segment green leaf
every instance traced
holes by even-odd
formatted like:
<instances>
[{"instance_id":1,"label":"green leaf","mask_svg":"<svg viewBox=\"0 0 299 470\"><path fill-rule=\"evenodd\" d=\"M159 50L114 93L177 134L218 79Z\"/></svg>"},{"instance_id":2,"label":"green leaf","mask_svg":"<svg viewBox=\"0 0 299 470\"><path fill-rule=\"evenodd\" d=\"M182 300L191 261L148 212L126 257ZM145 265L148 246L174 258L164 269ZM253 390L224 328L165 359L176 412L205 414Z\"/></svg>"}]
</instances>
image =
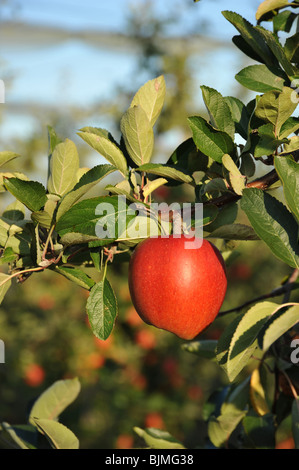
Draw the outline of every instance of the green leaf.
<instances>
[{"instance_id":1,"label":"green leaf","mask_svg":"<svg viewBox=\"0 0 299 470\"><path fill-rule=\"evenodd\" d=\"M298 16L296 14L288 10L286 10L279 13L273 17L273 29L276 34L280 31L283 31L289 33L295 20ZM290 61L292 57L290 57L287 52L286 44L286 42L284 47L286 55Z\"/></svg>"},{"instance_id":2,"label":"green leaf","mask_svg":"<svg viewBox=\"0 0 299 470\"><path fill-rule=\"evenodd\" d=\"M278 65L277 61L269 48L265 42L265 40L260 30L238 14L234 12L227 11L223 11L222 13L224 17L234 25L241 35L244 40L249 46L262 60L269 67Z\"/></svg>"},{"instance_id":3,"label":"green leaf","mask_svg":"<svg viewBox=\"0 0 299 470\"><path fill-rule=\"evenodd\" d=\"M263 351L268 350L271 345L280 337L295 325L299 322L299 304L290 307L287 311L280 312L269 322L269 326L265 325L265 330L261 342Z\"/></svg>"},{"instance_id":4,"label":"green leaf","mask_svg":"<svg viewBox=\"0 0 299 470\"><path fill-rule=\"evenodd\" d=\"M9 247L5 249L0 258L0 265L11 263L13 263L17 258L17 256L13 251L11 247Z\"/></svg>"},{"instance_id":5,"label":"green leaf","mask_svg":"<svg viewBox=\"0 0 299 470\"><path fill-rule=\"evenodd\" d=\"M34 448L30 443L25 440L29 437L34 440L35 434L35 429L27 426L13 426L6 422L0 422L0 433L3 432L8 435L4 437L5 441L9 448L18 449L27 449ZM33 429L33 433L32 430Z\"/></svg>"},{"instance_id":6,"label":"green leaf","mask_svg":"<svg viewBox=\"0 0 299 470\"><path fill-rule=\"evenodd\" d=\"M277 90L282 91L284 84L284 79L276 74L272 73L266 65L262 64L248 66L241 70L235 77L238 82L242 85L251 90L263 93L273 90Z\"/></svg>"},{"instance_id":7,"label":"green leaf","mask_svg":"<svg viewBox=\"0 0 299 470\"><path fill-rule=\"evenodd\" d=\"M204 101L210 117L210 122L213 127L222 131L226 132L231 138L233 141L235 132L235 127L229 107L226 101L218 91L212 88L205 86L201 86Z\"/></svg>"},{"instance_id":8,"label":"green leaf","mask_svg":"<svg viewBox=\"0 0 299 470\"><path fill-rule=\"evenodd\" d=\"M81 269L69 266L62 266L58 267L58 265L55 270L57 272L65 277L70 280L74 282L81 287L85 289L89 290L95 285L95 281L82 270Z\"/></svg>"},{"instance_id":9,"label":"green leaf","mask_svg":"<svg viewBox=\"0 0 299 470\"><path fill-rule=\"evenodd\" d=\"M256 449L273 449L275 446L275 425L273 415L268 414L263 416L251 415L246 415L242 421L243 427L248 438L250 443L251 448Z\"/></svg>"},{"instance_id":10,"label":"green leaf","mask_svg":"<svg viewBox=\"0 0 299 470\"><path fill-rule=\"evenodd\" d=\"M53 194L63 196L73 188L77 181L77 173L79 169L79 158L76 146L71 140L67 139L65 141L56 145L50 158L50 175L48 181L48 191Z\"/></svg>"},{"instance_id":11,"label":"green leaf","mask_svg":"<svg viewBox=\"0 0 299 470\"><path fill-rule=\"evenodd\" d=\"M62 424L56 421L51 420L47 419L40 419L34 418L34 423L39 431L46 436L53 449L79 449L79 442L77 438L72 431Z\"/></svg>"},{"instance_id":12,"label":"green leaf","mask_svg":"<svg viewBox=\"0 0 299 470\"><path fill-rule=\"evenodd\" d=\"M259 6L256 12L256 18L258 21L261 20L264 15L274 10L289 6L289 4L288 0L264 0Z\"/></svg>"},{"instance_id":13,"label":"green leaf","mask_svg":"<svg viewBox=\"0 0 299 470\"><path fill-rule=\"evenodd\" d=\"M264 156L271 155L275 154L279 146L287 142L287 139L278 139L275 134L275 129L273 124L269 123L263 125L258 128L258 138L253 148L253 154L255 158L259 158Z\"/></svg>"},{"instance_id":14,"label":"green leaf","mask_svg":"<svg viewBox=\"0 0 299 470\"><path fill-rule=\"evenodd\" d=\"M259 240L259 237L251 227L243 224L236 223L232 224L223 225L209 233L208 238L217 238L229 240Z\"/></svg>"},{"instance_id":15,"label":"green leaf","mask_svg":"<svg viewBox=\"0 0 299 470\"><path fill-rule=\"evenodd\" d=\"M267 302L262 302L255 305L244 314L238 324L232 336L229 346L227 360L225 368L230 381L233 381L247 364L257 346L257 336L267 320L279 307L276 303L265 301Z\"/></svg>"},{"instance_id":16,"label":"green leaf","mask_svg":"<svg viewBox=\"0 0 299 470\"><path fill-rule=\"evenodd\" d=\"M261 27L255 28L260 32L265 41L266 44L272 52L281 66L289 77L291 77L296 74L296 70L288 59L283 48L274 34L267 30Z\"/></svg>"},{"instance_id":17,"label":"green leaf","mask_svg":"<svg viewBox=\"0 0 299 470\"><path fill-rule=\"evenodd\" d=\"M150 448L155 449L186 449L179 441L166 431L154 428L147 428L144 430L138 427L133 428L137 435L143 439Z\"/></svg>"},{"instance_id":18,"label":"green leaf","mask_svg":"<svg viewBox=\"0 0 299 470\"><path fill-rule=\"evenodd\" d=\"M117 144L112 137L106 130L98 128L87 127L82 129L77 133L84 141L100 154L125 176L126 176L128 170L127 165L126 159L123 153Z\"/></svg>"},{"instance_id":19,"label":"green leaf","mask_svg":"<svg viewBox=\"0 0 299 470\"><path fill-rule=\"evenodd\" d=\"M286 56L288 60L295 63L296 64L298 64L299 60L299 31L292 36L286 39L285 46L284 44L284 49ZM295 15L296 19L297 15Z\"/></svg>"},{"instance_id":20,"label":"green leaf","mask_svg":"<svg viewBox=\"0 0 299 470\"><path fill-rule=\"evenodd\" d=\"M282 156L284 154L290 154L299 150L299 136L295 135L295 136L290 137L288 141L284 143L284 148L282 153L281 151Z\"/></svg>"},{"instance_id":21,"label":"green leaf","mask_svg":"<svg viewBox=\"0 0 299 470\"><path fill-rule=\"evenodd\" d=\"M181 348L185 351L195 354L195 355L209 359L211 359L215 358L216 354L216 350L218 341L216 340L202 340L200 341L192 341L188 343L182 344Z\"/></svg>"},{"instance_id":22,"label":"green leaf","mask_svg":"<svg viewBox=\"0 0 299 470\"><path fill-rule=\"evenodd\" d=\"M79 200L90 190L97 184L105 177L115 171L117 170L114 166L107 164L102 165L98 165L89 170L83 174L78 183L74 186L73 190L66 194L60 201L56 216L56 220L58 221L62 215L63 215Z\"/></svg>"},{"instance_id":23,"label":"green leaf","mask_svg":"<svg viewBox=\"0 0 299 470\"><path fill-rule=\"evenodd\" d=\"M298 397L294 399L292 406L292 430L293 436L295 443L295 448L298 449L299 449L299 399Z\"/></svg>"},{"instance_id":24,"label":"green leaf","mask_svg":"<svg viewBox=\"0 0 299 470\"><path fill-rule=\"evenodd\" d=\"M29 417L29 422L34 425L35 425L34 419L39 419L56 420L60 415L77 397L81 388L79 380L76 378L70 379L56 381L37 398L31 409Z\"/></svg>"},{"instance_id":25,"label":"green leaf","mask_svg":"<svg viewBox=\"0 0 299 470\"><path fill-rule=\"evenodd\" d=\"M145 112L152 127L155 123L160 114L163 107L165 97L166 89L165 80L162 75L149 81L142 86L137 92L132 100L131 107L140 105Z\"/></svg>"},{"instance_id":26,"label":"green leaf","mask_svg":"<svg viewBox=\"0 0 299 470\"><path fill-rule=\"evenodd\" d=\"M167 179L172 179L178 181L182 183L190 183L194 180L190 175L180 170L173 167L157 163L150 163L139 166L137 169L137 171L145 172L151 174L157 175Z\"/></svg>"},{"instance_id":27,"label":"green leaf","mask_svg":"<svg viewBox=\"0 0 299 470\"><path fill-rule=\"evenodd\" d=\"M146 198L154 191L160 187L168 183L167 179L163 178L158 178L156 179L148 182L143 188L143 194L144 198Z\"/></svg>"},{"instance_id":28,"label":"green leaf","mask_svg":"<svg viewBox=\"0 0 299 470\"><path fill-rule=\"evenodd\" d=\"M236 164L230 156L231 155L225 154L222 159L222 163L224 167L228 170L230 183L235 193L241 196L242 192L245 187L245 179L244 175L242 175Z\"/></svg>"},{"instance_id":29,"label":"green leaf","mask_svg":"<svg viewBox=\"0 0 299 470\"><path fill-rule=\"evenodd\" d=\"M280 179L282 181L284 194L288 206L292 212L299 223L299 164L293 160L291 156L274 156L274 162L275 168Z\"/></svg>"},{"instance_id":30,"label":"green leaf","mask_svg":"<svg viewBox=\"0 0 299 470\"><path fill-rule=\"evenodd\" d=\"M86 306L89 321L94 335L99 339L106 340L112 331L113 329L117 314L117 303L115 295L109 281L105 278L104 280L100 281L92 287Z\"/></svg>"},{"instance_id":31,"label":"green leaf","mask_svg":"<svg viewBox=\"0 0 299 470\"><path fill-rule=\"evenodd\" d=\"M46 191L44 187L41 183L33 181L27 181L17 178L6 178L5 181L5 186L10 193L12 194L22 203L29 209L34 212L35 211L39 211L45 204L47 200Z\"/></svg>"},{"instance_id":32,"label":"green leaf","mask_svg":"<svg viewBox=\"0 0 299 470\"><path fill-rule=\"evenodd\" d=\"M4 166L5 164L14 159L20 157L20 155L16 153L9 151L1 151L0 154L0 167Z\"/></svg>"},{"instance_id":33,"label":"green leaf","mask_svg":"<svg viewBox=\"0 0 299 470\"><path fill-rule=\"evenodd\" d=\"M288 118L282 126L281 129L280 134L280 138L282 139L299 130L299 118L297 117L292 116Z\"/></svg>"},{"instance_id":34,"label":"green leaf","mask_svg":"<svg viewBox=\"0 0 299 470\"><path fill-rule=\"evenodd\" d=\"M235 386L234 385L230 386L228 391L222 404L221 404L219 416L211 415L208 422L208 434L211 441L216 447L224 447L230 436L247 413L248 389L248 381L247 379Z\"/></svg>"},{"instance_id":35,"label":"green leaf","mask_svg":"<svg viewBox=\"0 0 299 470\"><path fill-rule=\"evenodd\" d=\"M188 118L189 125L191 129L194 141L197 147L203 154L207 155L217 162L221 163L224 154L231 154L234 150L234 143L231 137L225 132L215 129L203 118L199 116L194 116Z\"/></svg>"},{"instance_id":36,"label":"green leaf","mask_svg":"<svg viewBox=\"0 0 299 470\"><path fill-rule=\"evenodd\" d=\"M295 268L299 266L299 249L297 239L298 226L292 215L282 203L273 197L261 190L254 188L248 188L243 191L243 196L241 200L241 208L246 214L253 228L257 234L267 245L275 256L288 265Z\"/></svg>"},{"instance_id":37,"label":"green leaf","mask_svg":"<svg viewBox=\"0 0 299 470\"><path fill-rule=\"evenodd\" d=\"M0 304L1 304L5 296L11 285L11 283L10 276L6 274L2 273L0 273L0 284L2 284L0 287Z\"/></svg>"},{"instance_id":38,"label":"green leaf","mask_svg":"<svg viewBox=\"0 0 299 470\"><path fill-rule=\"evenodd\" d=\"M255 116L263 120L271 123L274 127L275 136L280 136L280 131L282 126L292 114L295 110L298 104L292 100L292 94L294 90L289 87L283 87L283 90L280 92L274 90L268 92L261 96L257 103L255 111Z\"/></svg>"},{"instance_id":39,"label":"green leaf","mask_svg":"<svg viewBox=\"0 0 299 470\"><path fill-rule=\"evenodd\" d=\"M224 98L228 105L230 109L233 121L234 121L236 130L245 140L247 140L248 134L248 129L250 117L247 108L242 101L237 98L230 96Z\"/></svg>"},{"instance_id":40,"label":"green leaf","mask_svg":"<svg viewBox=\"0 0 299 470\"><path fill-rule=\"evenodd\" d=\"M105 196L96 198L82 200L70 208L57 222L56 229L60 236L64 236L68 233L73 233L78 232L81 234L90 236L94 239L105 239L108 244L108 240L115 240L119 230L120 234L125 228L126 224L134 217L127 214L128 204L125 200L119 201L118 196Z\"/></svg>"},{"instance_id":41,"label":"green leaf","mask_svg":"<svg viewBox=\"0 0 299 470\"><path fill-rule=\"evenodd\" d=\"M233 36L232 41L244 54L255 61L259 62L264 63L266 62L245 40L242 36L243 35L237 35Z\"/></svg>"},{"instance_id":42,"label":"green leaf","mask_svg":"<svg viewBox=\"0 0 299 470\"><path fill-rule=\"evenodd\" d=\"M48 135L49 153L50 157L56 146L60 143L62 143L62 141L58 136L56 132L52 126L48 125L47 127L48 131Z\"/></svg>"},{"instance_id":43,"label":"green leaf","mask_svg":"<svg viewBox=\"0 0 299 470\"><path fill-rule=\"evenodd\" d=\"M152 127L146 113L140 105L129 108L122 117L120 125L122 134L126 148L131 158L136 165L142 165L150 162L152 156L154 144L154 135Z\"/></svg>"},{"instance_id":44,"label":"green leaf","mask_svg":"<svg viewBox=\"0 0 299 470\"><path fill-rule=\"evenodd\" d=\"M6 207L3 213L3 218L7 219L12 222L16 222L19 221L24 220L25 216L25 209L24 205L17 200L15 200Z\"/></svg>"}]
</instances>

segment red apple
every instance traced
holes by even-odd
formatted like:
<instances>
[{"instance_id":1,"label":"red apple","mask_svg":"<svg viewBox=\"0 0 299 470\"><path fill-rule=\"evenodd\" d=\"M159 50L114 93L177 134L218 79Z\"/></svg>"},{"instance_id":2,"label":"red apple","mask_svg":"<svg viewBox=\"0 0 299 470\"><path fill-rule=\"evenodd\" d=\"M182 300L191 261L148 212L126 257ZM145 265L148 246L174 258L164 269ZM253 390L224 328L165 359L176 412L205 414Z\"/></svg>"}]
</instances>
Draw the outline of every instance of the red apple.
<instances>
[{"instance_id":1,"label":"red apple","mask_svg":"<svg viewBox=\"0 0 299 470\"><path fill-rule=\"evenodd\" d=\"M143 241L137 246L132 255L129 266L129 287L132 301L137 312L146 323L173 333L182 339L191 340L209 326L217 316L225 296L227 285L226 271L224 261L218 249L211 243L204 239L201 246L196 248L190 248L190 238L183 235L179 238L172 236L165 238L149 238Z\"/></svg>"}]
</instances>

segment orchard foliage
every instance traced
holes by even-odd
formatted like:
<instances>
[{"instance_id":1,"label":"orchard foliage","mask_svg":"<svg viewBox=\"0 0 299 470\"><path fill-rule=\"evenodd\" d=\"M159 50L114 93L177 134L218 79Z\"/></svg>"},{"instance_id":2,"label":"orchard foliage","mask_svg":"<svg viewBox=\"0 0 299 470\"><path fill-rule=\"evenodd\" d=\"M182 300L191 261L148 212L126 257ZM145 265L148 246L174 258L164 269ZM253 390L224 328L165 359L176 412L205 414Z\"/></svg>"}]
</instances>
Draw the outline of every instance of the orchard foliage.
<instances>
[{"instance_id":1,"label":"orchard foliage","mask_svg":"<svg viewBox=\"0 0 299 470\"><path fill-rule=\"evenodd\" d=\"M192 191L191 204L203 203L203 235L218 244L228 266L236 255L233 241L258 240L269 248L273 255L290 268L290 274L280 287L260 301L247 303L250 308L237 308L234 319L224 330L219 340L196 340L182 345L183 350L216 361L227 376L228 386L212 396L207 406L209 444L215 447L270 448L275 446L275 432L281 422L291 415L295 445L299 448L299 374L292 342L298 334L299 304L291 300L292 291L298 287L299 251L298 239L299 175L298 165L299 145L299 121L295 114L298 103L299 71L298 32L293 33L298 17L299 2L265 0L257 9L255 26L235 12L223 11L224 16L238 31L232 42L255 63L238 72L235 78L243 86L256 94L247 104L232 96L225 96L206 84L200 87L209 118L194 115L188 118L190 136L176 148L165 163L153 163L155 144L154 126L162 110L167 90L163 75L151 80L139 89L120 121L120 136L119 141L105 129L90 127L80 129L78 134L90 147L108 161L90 169L82 168L76 146L69 138L62 140L49 125L49 166L46 186L20 173L1 172L1 191L10 193L15 199L4 211L0 220L1 264L8 268L0 277L0 294L1 302L14 280L24 282L30 274L51 270L89 291L86 310L93 333L99 339L106 340L112 332L118 312L117 299L108 278L110 262L126 262L140 239L134 238L134 227L147 226L156 190L162 186L187 185ZM68 429L62 433L60 424L43 412L43 400L52 400L53 390L35 403L30 420L30 432L34 429L47 437L53 447L77 447L77 440ZM136 433L143 438L147 446L155 448L184 448L182 444L165 431L135 428ZM124 196L125 206L121 209L128 211L131 204L138 202L140 210L127 218L123 233L114 230L115 236L99 239L97 229L115 228L120 218L118 195ZM117 176L117 184L106 184L102 195L88 199L88 192L112 174ZM27 446L16 431L3 422L1 428L21 447ZM114 218L96 211L100 202L109 202L115 209ZM0 155L1 167L20 156L4 150ZM158 233L166 229L159 217L156 221ZM283 302L277 303L269 299L283 294ZM98 277L90 277L89 267L97 269ZM244 376L243 371L248 364L250 372ZM61 438L64 444L54 443Z\"/></svg>"}]
</instances>

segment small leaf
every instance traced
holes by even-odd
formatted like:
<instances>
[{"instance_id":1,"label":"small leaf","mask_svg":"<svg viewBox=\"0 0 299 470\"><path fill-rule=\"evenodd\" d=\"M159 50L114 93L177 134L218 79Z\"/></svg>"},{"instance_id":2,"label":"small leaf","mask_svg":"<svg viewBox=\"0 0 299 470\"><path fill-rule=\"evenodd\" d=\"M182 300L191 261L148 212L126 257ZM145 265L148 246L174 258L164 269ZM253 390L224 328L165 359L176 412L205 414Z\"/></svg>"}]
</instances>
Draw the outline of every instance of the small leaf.
<instances>
[{"instance_id":1,"label":"small leaf","mask_svg":"<svg viewBox=\"0 0 299 470\"><path fill-rule=\"evenodd\" d=\"M279 338L290 329L299 322L299 304L292 306L286 311L280 312L278 311L274 318L269 322L269 326L265 325L265 330L263 334L262 343L262 347L263 351L268 350L271 345Z\"/></svg>"},{"instance_id":2,"label":"small leaf","mask_svg":"<svg viewBox=\"0 0 299 470\"><path fill-rule=\"evenodd\" d=\"M158 178L156 179L148 182L143 188L143 196L146 198L154 191L160 187L168 183L167 179L163 178Z\"/></svg>"},{"instance_id":3,"label":"small leaf","mask_svg":"<svg viewBox=\"0 0 299 470\"><path fill-rule=\"evenodd\" d=\"M265 41L265 45L269 47L273 54L288 76L292 77L296 74L296 70L288 59L282 46L274 34L268 30L259 26L256 29L260 32Z\"/></svg>"},{"instance_id":4,"label":"small leaf","mask_svg":"<svg viewBox=\"0 0 299 470\"><path fill-rule=\"evenodd\" d=\"M245 140L248 136L248 130L250 115L246 107L242 101L234 97L228 96L224 98L228 105L230 109L233 120L235 124L236 133L237 131Z\"/></svg>"},{"instance_id":5,"label":"small leaf","mask_svg":"<svg viewBox=\"0 0 299 470\"><path fill-rule=\"evenodd\" d=\"M188 343L182 344L182 348L183 350L194 354L198 356L210 359L212 359L216 357L217 340L203 340L199 341L192 341Z\"/></svg>"},{"instance_id":6,"label":"small leaf","mask_svg":"<svg viewBox=\"0 0 299 470\"><path fill-rule=\"evenodd\" d=\"M299 250L297 240L297 224L292 215L283 204L273 197L259 189L253 188L246 188L243 192L243 196L241 202L241 208L246 214L255 232L268 246L275 256L290 266L295 268L299 266Z\"/></svg>"},{"instance_id":7,"label":"small leaf","mask_svg":"<svg viewBox=\"0 0 299 470\"><path fill-rule=\"evenodd\" d=\"M203 118L199 116L188 117L189 125L193 135L193 139L197 147L203 154L207 155L217 162L221 163L224 154L231 154L234 150L234 143L232 139L226 132L220 131L214 128Z\"/></svg>"},{"instance_id":8,"label":"small leaf","mask_svg":"<svg viewBox=\"0 0 299 470\"><path fill-rule=\"evenodd\" d=\"M117 314L117 304L116 297L109 282L106 278L93 286L90 292L86 307L89 320L93 333L98 339L106 340L113 329Z\"/></svg>"},{"instance_id":9,"label":"small leaf","mask_svg":"<svg viewBox=\"0 0 299 470\"><path fill-rule=\"evenodd\" d=\"M289 6L289 4L288 0L264 0L259 6L256 12L256 19L259 21L266 14L274 10Z\"/></svg>"},{"instance_id":10,"label":"small leaf","mask_svg":"<svg viewBox=\"0 0 299 470\"><path fill-rule=\"evenodd\" d=\"M273 90L277 90L282 91L284 84L284 79L277 75L271 72L268 67L263 64L249 66L241 70L235 77L238 82L242 85L251 90L263 93Z\"/></svg>"},{"instance_id":11,"label":"small leaf","mask_svg":"<svg viewBox=\"0 0 299 470\"><path fill-rule=\"evenodd\" d=\"M247 312L243 314L240 320L237 324L230 341L225 367L229 380L232 382L247 364L257 346L257 337L263 326L267 320L276 310L280 306L272 302L265 301L257 304L250 308Z\"/></svg>"},{"instance_id":12,"label":"small leaf","mask_svg":"<svg viewBox=\"0 0 299 470\"><path fill-rule=\"evenodd\" d=\"M150 162L152 156L154 144L154 135L152 127L146 113L140 105L128 109L121 119L121 123L120 125L126 148L131 158L136 165L142 165Z\"/></svg>"},{"instance_id":13,"label":"small leaf","mask_svg":"<svg viewBox=\"0 0 299 470\"><path fill-rule=\"evenodd\" d=\"M8 434L8 440L5 435L5 441L9 447L13 448L14 449L29 449L34 447L27 442L26 442L23 436L24 432L22 432L23 430L18 426L11 426L9 423L5 422L1 422L0 425L0 431L4 432ZM11 446L9 440L11 439L11 440L12 441ZM31 431L31 428L30 431L28 429L27 434Z\"/></svg>"},{"instance_id":14,"label":"small leaf","mask_svg":"<svg viewBox=\"0 0 299 470\"><path fill-rule=\"evenodd\" d=\"M58 449L79 449L79 442L77 438L72 431L62 424L56 421L51 420L47 419L41 419L33 418L34 423L40 432L45 435L48 440L53 448Z\"/></svg>"},{"instance_id":15,"label":"small leaf","mask_svg":"<svg viewBox=\"0 0 299 470\"><path fill-rule=\"evenodd\" d=\"M270 410L265 397L265 391L263 387L261 382L259 368L257 368L252 371L250 382L250 397L251 403L254 409L259 416L263 416L271 412Z\"/></svg>"},{"instance_id":16,"label":"small leaf","mask_svg":"<svg viewBox=\"0 0 299 470\"><path fill-rule=\"evenodd\" d=\"M157 449L186 449L179 441L166 431L154 428L147 428L144 430L138 427L134 427L134 430L138 436L142 438L150 448Z\"/></svg>"},{"instance_id":17,"label":"small leaf","mask_svg":"<svg viewBox=\"0 0 299 470\"><path fill-rule=\"evenodd\" d=\"M162 75L149 81L142 86L137 92L132 100L131 107L138 105L142 107L146 114L152 127L155 123L160 114L163 107L165 97L166 89L165 80Z\"/></svg>"},{"instance_id":18,"label":"small leaf","mask_svg":"<svg viewBox=\"0 0 299 470\"><path fill-rule=\"evenodd\" d=\"M218 238L230 240L259 240L259 238L253 229L249 226L242 224L235 224L223 225L209 233L208 238Z\"/></svg>"},{"instance_id":19,"label":"small leaf","mask_svg":"<svg viewBox=\"0 0 299 470\"><path fill-rule=\"evenodd\" d=\"M20 157L20 155L16 153L9 151L1 151L0 154L0 167L4 166L5 164L14 159Z\"/></svg>"},{"instance_id":20,"label":"small leaf","mask_svg":"<svg viewBox=\"0 0 299 470\"><path fill-rule=\"evenodd\" d=\"M10 193L12 194L22 203L29 209L34 212L35 211L39 211L45 204L47 200L45 187L41 183L33 181L27 181L17 178L6 178L5 181L5 186Z\"/></svg>"},{"instance_id":21,"label":"small leaf","mask_svg":"<svg viewBox=\"0 0 299 470\"><path fill-rule=\"evenodd\" d=\"M182 183L191 183L193 180L191 176L184 172L180 170L173 167L157 163L157 164L153 163L149 163L140 166L136 169L139 171L160 176L167 179L172 179L178 181Z\"/></svg>"},{"instance_id":22,"label":"small leaf","mask_svg":"<svg viewBox=\"0 0 299 470\"><path fill-rule=\"evenodd\" d=\"M262 416L252 415L247 414L242 421L242 424L246 434L251 444L251 448L256 449L271 449L275 448L275 436L276 424L275 426L273 415L270 414Z\"/></svg>"},{"instance_id":23,"label":"small leaf","mask_svg":"<svg viewBox=\"0 0 299 470\"><path fill-rule=\"evenodd\" d=\"M245 178L241 173L237 166L233 160L230 156L230 155L225 154L222 159L223 166L229 171L229 177L231 185L235 193L242 196L242 192L245 187Z\"/></svg>"},{"instance_id":24,"label":"small leaf","mask_svg":"<svg viewBox=\"0 0 299 470\"><path fill-rule=\"evenodd\" d=\"M228 11L223 11L222 13L225 18L233 24L240 33L243 39L249 46L261 59L268 67L277 66L278 64L277 60L273 54L268 47L263 36L261 32L258 28L254 26L240 15L234 12Z\"/></svg>"},{"instance_id":25,"label":"small leaf","mask_svg":"<svg viewBox=\"0 0 299 470\"><path fill-rule=\"evenodd\" d=\"M62 236L68 233L78 232L82 234L89 235L94 237L98 235L97 227L101 226L102 227L106 226L105 238L110 239L116 239L116 231L117 217L119 213L118 200L117 196L105 196L102 197L87 199L80 201L70 208L58 221L56 227L56 231ZM121 215L125 215L127 207L126 204Z\"/></svg>"},{"instance_id":26,"label":"small leaf","mask_svg":"<svg viewBox=\"0 0 299 470\"><path fill-rule=\"evenodd\" d=\"M57 419L60 415L77 397L80 391L80 383L77 378L73 379L61 380L57 381L40 395L34 403L29 416L29 422L35 425L34 418L41 419L53 420Z\"/></svg>"},{"instance_id":27,"label":"small leaf","mask_svg":"<svg viewBox=\"0 0 299 470\"><path fill-rule=\"evenodd\" d=\"M86 128L82 128L78 134L83 140L95 150L99 153L125 176L128 170L127 165L126 159L123 153L116 143L112 138L108 132L102 129L96 128L92 128L88 127Z\"/></svg>"},{"instance_id":28,"label":"small leaf","mask_svg":"<svg viewBox=\"0 0 299 470\"><path fill-rule=\"evenodd\" d=\"M79 200L89 191L104 178L116 170L114 166L106 164L102 165L98 165L89 170L83 174L77 184L74 186L73 190L66 194L60 201L56 216L56 220L58 221L62 215L63 215Z\"/></svg>"},{"instance_id":29,"label":"small leaf","mask_svg":"<svg viewBox=\"0 0 299 470\"><path fill-rule=\"evenodd\" d=\"M225 132L234 140L235 127L229 107L226 101L218 91L209 87L205 86L201 86L204 101L207 109L209 113L211 125L215 128Z\"/></svg>"},{"instance_id":30,"label":"small leaf","mask_svg":"<svg viewBox=\"0 0 299 470\"><path fill-rule=\"evenodd\" d=\"M275 168L281 181L282 181L284 194L288 206L292 212L299 223L299 164L292 159L292 157L288 156L283 157L281 156L274 156L274 162Z\"/></svg>"},{"instance_id":31,"label":"small leaf","mask_svg":"<svg viewBox=\"0 0 299 470\"><path fill-rule=\"evenodd\" d=\"M274 127L275 136L277 137L280 136L280 131L282 126L292 114L295 111L297 104L292 98L293 89L289 87L283 87L283 89L281 92L273 90L268 92L261 96L257 103L255 111L255 115L259 118L267 122L270 122Z\"/></svg>"},{"instance_id":32,"label":"small leaf","mask_svg":"<svg viewBox=\"0 0 299 470\"><path fill-rule=\"evenodd\" d=\"M57 272L65 277L70 280L74 282L81 287L85 289L89 290L95 285L95 281L82 270L78 268L76 268L69 266L62 266L58 267L57 265L56 269L56 273Z\"/></svg>"},{"instance_id":33,"label":"small leaf","mask_svg":"<svg viewBox=\"0 0 299 470\"><path fill-rule=\"evenodd\" d=\"M76 146L71 140L67 139L65 141L56 145L50 158L50 176L48 180L48 191L53 194L63 196L73 188L77 181L77 174L79 167L79 158Z\"/></svg>"}]
</instances>

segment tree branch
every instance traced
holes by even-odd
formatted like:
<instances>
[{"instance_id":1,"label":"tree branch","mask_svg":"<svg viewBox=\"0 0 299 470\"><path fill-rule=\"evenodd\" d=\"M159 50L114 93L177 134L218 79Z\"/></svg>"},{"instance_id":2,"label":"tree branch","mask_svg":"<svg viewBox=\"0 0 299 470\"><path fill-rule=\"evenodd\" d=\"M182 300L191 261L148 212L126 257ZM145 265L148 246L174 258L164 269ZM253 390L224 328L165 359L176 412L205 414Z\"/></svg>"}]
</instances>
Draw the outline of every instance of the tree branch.
<instances>
[{"instance_id":1,"label":"tree branch","mask_svg":"<svg viewBox=\"0 0 299 470\"><path fill-rule=\"evenodd\" d=\"M275 289L269 293L260 296L250 300L237 307L228 310L222 311L220 311L218 316L223 316L230 313L237 312L241 311L244 308L257 302L264 300L282 295L288 293L288 297L291 291L299 288L299 284L295 282L288 282L291 280L292 276L293 275L291 275L287 283L280 287ZM283 303L287 303L284 300Z\"/></svg>"}]
</instances>

